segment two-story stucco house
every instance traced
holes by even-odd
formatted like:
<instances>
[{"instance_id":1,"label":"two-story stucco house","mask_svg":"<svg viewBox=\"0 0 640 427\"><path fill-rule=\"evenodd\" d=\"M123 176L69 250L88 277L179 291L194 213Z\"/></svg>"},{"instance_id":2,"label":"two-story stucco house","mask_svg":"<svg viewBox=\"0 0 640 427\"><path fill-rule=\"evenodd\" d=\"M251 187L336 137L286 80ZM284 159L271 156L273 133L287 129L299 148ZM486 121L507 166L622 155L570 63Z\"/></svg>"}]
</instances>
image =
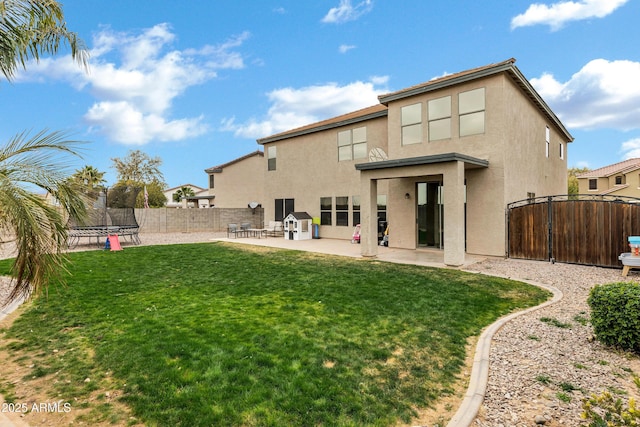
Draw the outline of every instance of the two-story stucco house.
<instances>
[{"instance_id":1,"label":"two-story stucco house","mask_svg":"<svg viewBox=\"0 0 640 427\"><path fill-rule=\"evenodd\" d=\"M264 174L264 152L257 150L253 152L220 165L214 166L204 170L208 175L209 185L207 197L213 201L213 206L221 208L235 208L246 207L253 202L260 204L264 197L264 188L263 184Z\"/></svg>"},{"instance_id":2,"label":"two-story stucco house","mask_svg":"<svg viewBox=\"0 0 640 427\"><path fill-rule=\"evenodd\" d=\"M530 197L567 193L567 144L574 139L564 126L515 65L515 60L510 60L446 76L379 97L379 105L257 140L264 148L265 189L264 196L265 220L280 219L293 210L306 212L321 219L320 236L349 239L357 222L362 225L361 238L363 256L374 256L378 250L379 220L389 222L389 246L412 249L434 247L443 249L445 264L462 265L465 253L504 256L506 239L505 208L508 203Z\"/></svg>"},{"instance_id":3,"label":"two-story stucco house","mask_svg":"<svg viewBox=\"0 0 640 427\"><path fill-rule=\"evenodd\" d=\"M640 158L634 158L583 173L576 176L578 180L579 190L579 194L585 194L636 197L640 197Z\"/></svg>"}]
</instances>

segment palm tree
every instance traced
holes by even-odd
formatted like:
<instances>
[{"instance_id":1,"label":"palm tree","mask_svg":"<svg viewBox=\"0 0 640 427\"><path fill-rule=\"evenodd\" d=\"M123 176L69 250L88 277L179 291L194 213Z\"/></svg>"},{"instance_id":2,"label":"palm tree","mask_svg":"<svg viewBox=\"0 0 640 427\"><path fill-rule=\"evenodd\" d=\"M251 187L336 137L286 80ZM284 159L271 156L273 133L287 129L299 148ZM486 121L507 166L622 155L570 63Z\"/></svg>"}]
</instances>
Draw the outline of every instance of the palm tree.
<instances>
[{"instance_id":1,"label":"palm tree","mask_svg":"<svg viewBox=\"0 0 640 427\"><path fill-rule=\"evenodd\" d=\"M71 177L73 183L78 186L79 190L92 199L95 199L100 192L104 190L104 185L106 181L104 178L105 172L101 172L96 168L87 164L81 169L77 169Z\"/></svg>"},{"instance_id":2,"label":"palm tree","mask_svg":"<svg viewBox=\"0 0 640 427\"><path fill-rule=\"evenodd\" d=\"M0 70L8 80L12 80L19 66L25 68L27 63L30 59L39 60L42 55L52 55L57 53L61 45L65 45L70 48L72 57L86 69L88 65L88 51L82 40L73 32L67 30L62 7L57 1L51 0L42 1L26 0L0 0Z\"/></svg>"},{"instance_id":3,"label":"palm tree","mask_svg":"<svg viewBox=\"0 0 640 427\"><path fill-rule=\"evenodd\" d=\"M183 196L184 197L190 197L195 196L195 194L192 188L190 187L183 186L174 193L173 194L173 200L176 202L180 202Z\"/></svg>"},{"instance_id":4,"label":"palm tree","mask_svg":"<svg viewBox=\"0 0 640 427\"><path fill-rule=\"evenodd\" d=\"M86 213L84 198L74 188L60 161L60 155L77 155L76 149L77 141L67 140L64 133L42 131L31 137L26 133L19 133L0 149L0 235L14 239L17 253L13 266L13 286L6 304L19 297L37 294L42 288L46 288L50 280L63 271L65 258L63 251L67 242L66 217L81 219ZM41 56L56 54L62 45L69 47L73 58L86 69L88 65L88 50L76 34L67 30L61 4L54 0L0 0L0 70L9 82L13 79L18 68L25 68L29 60L38 61ZM44 190L55 198L59 207L54 206L33 191L35 189Z\"/></svg>"},{"instance_id":5,"label":"palm tree","mask_svg":"<svg viewBox=\"0 0 640 427\"><path fill-rule=\"evenodd\" d=\"M67 240L66 217L83 218L86 213L85 199L68 178L69 174L61 168L60 155L77 155L75 146L80 142L67 140L65 134L58 132L47 133L43 131L32 137L25 133L21 133L10 140L4 147L0 147L0 228L2 236L8 236L15 241L17 253L13 266L14 284L8 301L11 301L19 297L38 293L41 289L46 288L50 280L64 270L65 254ZM57 203L52 203L33 191L34 187L52 195Z\"/></svg>"}]
</instances>

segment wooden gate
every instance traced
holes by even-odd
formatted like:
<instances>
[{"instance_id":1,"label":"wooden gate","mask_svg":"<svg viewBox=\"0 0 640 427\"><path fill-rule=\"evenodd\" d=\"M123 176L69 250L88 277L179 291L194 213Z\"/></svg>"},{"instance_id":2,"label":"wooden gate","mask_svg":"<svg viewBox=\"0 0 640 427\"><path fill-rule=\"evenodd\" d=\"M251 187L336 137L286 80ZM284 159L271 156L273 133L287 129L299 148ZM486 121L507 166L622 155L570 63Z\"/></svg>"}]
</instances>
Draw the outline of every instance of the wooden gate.
<instances>
[{"instance_id":1,"label":"wooden gate","mask_svg":"<svg viewBox=\"0 0 640 427\"><path fill-rule=\"evenodd\" d=\"M627 237L633 235L640 235L640 199L625 197L595 196L554 196L520 201L510 204L507 210L508 238L508 257L536 260L554 260L560 262L611 267L620 267L619 255L624 252L629 252Z\"/></svg>"}]
</instances>

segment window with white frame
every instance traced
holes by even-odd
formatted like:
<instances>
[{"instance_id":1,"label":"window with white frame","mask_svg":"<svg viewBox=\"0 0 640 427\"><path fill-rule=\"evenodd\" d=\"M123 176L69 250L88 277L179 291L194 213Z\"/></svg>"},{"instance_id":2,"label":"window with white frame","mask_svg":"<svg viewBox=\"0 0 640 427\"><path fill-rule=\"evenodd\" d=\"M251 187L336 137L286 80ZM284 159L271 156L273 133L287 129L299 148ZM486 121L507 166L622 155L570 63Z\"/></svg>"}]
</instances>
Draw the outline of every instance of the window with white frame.
<instances>
[{"instance_id":1,"label":"window with white frame","mask_svg":"<svg viewBox=\"0 0 640 427\"><path fill-rule=\"evenodd\" d=\"M545 151L547 159L549 157L550 147L550 130L548 126L547 126L545 130L545 144L546 142L545 149Z\"/></svg>"},{"instance_id":2,"label":"window with white frame","mask_svg":"<svg viewBox=\"0 0 640 427\"><path fill-rule=\"evenodd\" d=\"M561 142L560 141L559 148L559 155L560 159L564 160L564 144Z\"/></svg>"},{"instance_id":3,"label":"window with white frame","mask_svg":"<svg viewBox=\"0 0 640 427\"><path fill-rule=\"evenodd\" d=\"M418 103L412 105L401 107L402 145L407 145L421 143L422 141L422 104Z\"/></svg>"},{"instance_id":4,"label":"window with white frame","mask_svg":"<svg viewBox=\"0 0 640 427\"><path fill-rule=\"evenodd\" d=\"M276 169L276 148L275 146L271 146L267 148L268 166L268 170L271 171L275 171Z\"/></svg>"},{"instance_id":5,"label":"window with white frame","mask_svg":"<svg viewBox=\"0 0 640 427\"><path fill-rule=\"evenodd\" d=\"M458 96L458 107L460 132L460 136L467 136L477 134L481 134L485 132L485 88L480 88L471 91L461 92Z\"/></svg>"},{"instance_id":6,"label":"window with white frame","mask_svg":"<svg viewBox=\"0 0 640 427\"><path fill-rule=\"evenodd\" d=\"M429 141L433 141L451 138L451 96L447 96L441 98L430 100L428 102L428 137Z\"/></svg>"},{"instance_id":7,"label":"window with white frame","mask_svg":"<svg viewBox=\"0 0 640 427\"><path fill-rule=\"evenodd\" d=\"M366 127L360 127L355 129L338 132L338 160L341 161L349 161L347 160L366 158L367 154L367 138Z\"/></svg>"}]
</instances>

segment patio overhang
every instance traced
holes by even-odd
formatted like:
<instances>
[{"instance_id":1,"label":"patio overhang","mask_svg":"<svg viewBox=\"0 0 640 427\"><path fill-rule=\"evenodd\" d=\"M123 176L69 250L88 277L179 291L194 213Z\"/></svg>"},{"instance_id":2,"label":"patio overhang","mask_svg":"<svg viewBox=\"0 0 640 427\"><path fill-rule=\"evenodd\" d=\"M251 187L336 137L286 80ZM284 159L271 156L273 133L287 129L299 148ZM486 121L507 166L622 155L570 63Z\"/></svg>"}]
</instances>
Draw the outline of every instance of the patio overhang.
<instances>
[{"instance_id":1,"label":"patio overhang","mask_svg":"<svg viewBox=\"0 0 640 427\"><path fill-rule=\"evenodd\" d=\"M355 168L360 171L378 170L404 167L411 166L421 166L452 162L460 162L464 163L464 169L489 168L489 161L458 153L453 152L443 154L388 160L356 164Z\"/></svg>"},{"instance_id":2,"label":"patio overhang","mask_svg":"<svg viewBox=\"0 0 640 427\"><path fill-rule=\"evenodd\" d=\"M443 231L444 251L444 260L446 265L457 266L464 264L465 256L465 203L466 193L465 174L468 169L486 169L490 166L488 160L453 152L435 155L378 161L354 165L360 173L361 194L361 223L363 232L361 242L362 256L376 256L378 251L377 232L378 223L377 218L377 188L379 180L436 177L441 181L446 226Z\"/></svg>"}]
</instances>

